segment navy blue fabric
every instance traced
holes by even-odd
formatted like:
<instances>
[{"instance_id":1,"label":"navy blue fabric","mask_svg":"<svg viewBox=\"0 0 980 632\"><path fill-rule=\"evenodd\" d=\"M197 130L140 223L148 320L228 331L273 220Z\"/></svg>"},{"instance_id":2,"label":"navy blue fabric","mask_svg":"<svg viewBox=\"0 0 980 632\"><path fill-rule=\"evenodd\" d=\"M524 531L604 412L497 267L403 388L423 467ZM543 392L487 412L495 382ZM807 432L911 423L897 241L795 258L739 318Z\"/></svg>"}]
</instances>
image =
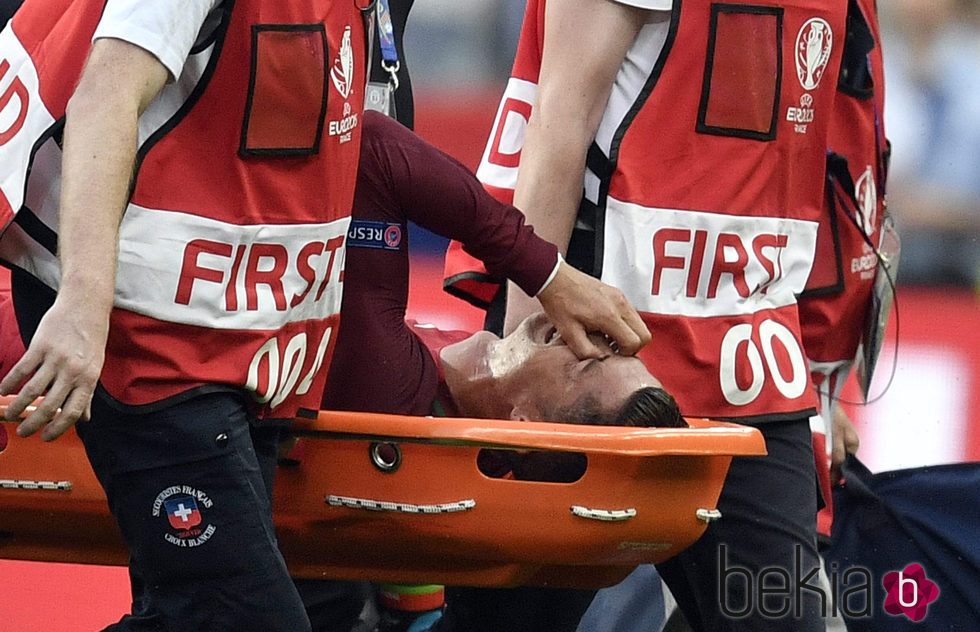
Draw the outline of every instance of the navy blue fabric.
<instances>
[{"instance_id":1,"label":"navy blue fabric","mask_svg":"<svg viewBox=\"0 0 980 632\"><path fill-rule=\"evenodd\" d=\"M6 24L23 2L23 0L0 0L0 28L6 25Z\"/></svg>"},{"instance_id":2,"label":"navy blue fabric","mask_svg":"<svg viewBox=\"0 0 980 632\"><path fill-rule=\"evenodd\" d=\"M839 572L855 567L868 568L873 579L871 616L850 617L844 612L849 631L974 631L980 628L980 462L908 469L872 474L857 458L849 457L842 467L845 484L834 491L835 517L830 547L824 554L828 564L836 564ZM923 620L915 623L902 614L890 615L884 611L885 589L881 583L887 572L904 570L911 563L921 563L927 578L939 586L939 598L931 603ZM863 610L856 604L849 608L852 612Z\"/></svg>"}]
</instances>

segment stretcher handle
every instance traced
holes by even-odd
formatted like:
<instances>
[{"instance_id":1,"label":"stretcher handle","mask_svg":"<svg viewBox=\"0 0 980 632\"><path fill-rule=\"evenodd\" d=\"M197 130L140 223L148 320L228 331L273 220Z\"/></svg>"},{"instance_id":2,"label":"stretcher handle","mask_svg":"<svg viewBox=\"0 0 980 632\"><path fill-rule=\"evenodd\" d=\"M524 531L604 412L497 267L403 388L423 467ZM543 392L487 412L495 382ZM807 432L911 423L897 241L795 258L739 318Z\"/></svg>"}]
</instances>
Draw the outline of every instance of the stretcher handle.
<instances>
[{"instance_id":1,"label":"stretcher handle","mask_svg":"<svg viewBox=\"0 0 980 632\"><path fill-rule=\"evenodd\" d=\"M697 418L688 418L689 428L643 428L612 426L590 426L564 423L445 417L439 418L356 412L320 411L315 419L299 418L293 423L293 431L304 436L341 439L364 439L376 441L425 443L445 445L548 450L639 456L684 455L719 455L742 456L767 454L764 439L757 429L742 425Z\"/></svg>"}]
</instances>

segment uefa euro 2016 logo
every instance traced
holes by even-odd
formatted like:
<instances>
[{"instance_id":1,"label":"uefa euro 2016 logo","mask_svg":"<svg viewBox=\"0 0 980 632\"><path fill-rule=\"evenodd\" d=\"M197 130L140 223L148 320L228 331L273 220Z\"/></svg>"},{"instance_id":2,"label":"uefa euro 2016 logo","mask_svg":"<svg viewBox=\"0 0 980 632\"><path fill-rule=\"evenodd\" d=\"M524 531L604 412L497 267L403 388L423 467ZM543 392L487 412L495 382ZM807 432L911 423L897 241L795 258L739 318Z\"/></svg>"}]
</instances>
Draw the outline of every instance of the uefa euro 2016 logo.
<instances>
[{"instance_id":1,"label":"uefa euro 2016 logo","mask_svg":"<svg viewBox=\"0 0 980 632\"><path fill-rule=\"evenodd\" d=\"M810 18L801 28L797 36L795 57L798 79L805 90L813 90L818 86L828 64L833 44L833 34L830 25L824 20L820 18Z\"/></svg>"},{"instance_id":2,"label":"uefa euro 2016 logo","mask_svg":"<svg viewBox=\"0 0 980 632\"><path fill-rule=\"evenodd\" d=\"M348 25L345 29L342 39L337 59L335 59L333 67L330 72L330 76L336 89L345 100L351 94L354 77L354 59L353 48L351 42L351 27Z\"/></svg>"}]
</instances>

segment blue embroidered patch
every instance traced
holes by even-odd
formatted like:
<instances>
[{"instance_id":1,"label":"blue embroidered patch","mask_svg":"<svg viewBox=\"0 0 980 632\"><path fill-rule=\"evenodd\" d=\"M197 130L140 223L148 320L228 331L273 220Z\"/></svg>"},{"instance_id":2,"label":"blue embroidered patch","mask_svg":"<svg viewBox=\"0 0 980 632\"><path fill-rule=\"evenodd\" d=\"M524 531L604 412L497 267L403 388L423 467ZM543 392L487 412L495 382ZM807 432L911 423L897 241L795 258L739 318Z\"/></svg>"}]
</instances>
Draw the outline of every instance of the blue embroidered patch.
<instances>
[{"instance_id":1,"label":"blue embroidered patch","mask_svg":"<svg viewBox=\"0 0 980 632\"><path fill-rule=\"evenodd\" d=\"M400 249L403 231L400 224L380 221L352 219L347 235L347 247L361 247L394 250Z\"/></svg>"}]
</instances>

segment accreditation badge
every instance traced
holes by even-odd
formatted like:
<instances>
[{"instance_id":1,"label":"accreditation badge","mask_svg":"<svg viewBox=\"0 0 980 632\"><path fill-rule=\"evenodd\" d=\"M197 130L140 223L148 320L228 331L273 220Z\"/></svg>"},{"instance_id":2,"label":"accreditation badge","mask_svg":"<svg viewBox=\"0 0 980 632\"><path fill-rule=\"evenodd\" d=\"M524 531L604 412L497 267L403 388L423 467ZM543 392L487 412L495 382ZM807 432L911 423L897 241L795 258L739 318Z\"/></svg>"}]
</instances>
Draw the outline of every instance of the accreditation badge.
<instances>
[{"instance_id":1,"label":"accreditation badge","mask_svg":"<svg viewBox=\"0 0 980 632\"><path fill-rule=\"evenodd\" d=\"M377 111L392 118L396 118L394 94L395 89L391 82L378 82L372 81L367 84L365 95L365 109Z\"/></svg>"},{"instance_id":2,"label":"accreditation badge","mask_svg":"<svg viewBox=\"0 0 980 632\"><path fill-rule=\"evenodd\" d=\"M864 399L868 400L872 380L882 346L894 296L897 270L900 257L900 239L890 216L886 216L882 223L877 251L878 264L872 290L871 303L866 314L861 340L857 354L856 377L861 388Z\"/></svg>"}]
</instances>

